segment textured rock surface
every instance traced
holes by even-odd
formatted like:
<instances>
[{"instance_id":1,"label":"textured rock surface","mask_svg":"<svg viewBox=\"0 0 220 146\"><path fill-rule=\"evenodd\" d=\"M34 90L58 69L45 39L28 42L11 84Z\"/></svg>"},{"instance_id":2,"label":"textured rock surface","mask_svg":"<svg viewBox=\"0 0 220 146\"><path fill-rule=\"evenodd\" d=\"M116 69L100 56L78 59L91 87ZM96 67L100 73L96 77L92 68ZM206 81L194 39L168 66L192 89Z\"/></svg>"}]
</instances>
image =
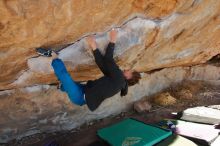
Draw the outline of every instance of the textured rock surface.
<instances>
[{"instance_id":1,"label":"textured rock surface","mask_svg":"<svg viewBox=\"0 0 220 146\"><path fill-rule=\"evenodd\" d=\"M134 101L146 95L152 94L166 87L175 82L178 82L185 78L196 79L218 79L219 75L219 68L212 66L197 66L192 68L188 67L183 68L177 66L191 66L205 62L220 52L220 1L216 0L114 0L94 0L90 1L82 0L1 0L0 3L0 91L0 134L2 140L7 140L15 136L34 133L49 130L57 130L73 128L91 119L102 118L111 114L116 114L127 108ZM61 93L54 87L49 85L57 82L51 68L48 68L48 62L47 58L37 56L35 52L35 48L40 46L49 47L56 49L68 44L73 44L61 50L59 57L64 60L73 78L78 81L85 81L100 77L101 73L95 64L85 42L85 37L90 34L95 34L99 48L103 51L108 42L107 32L113 27L117 27L119 32L118 41L116 45L115 58L122 69L127 68L131 68L141 72L145 72L170 67L174 68L164 70L146 75L139 85L130 88L129 95L122 99L117 95L113 98L108 100L94 113L89 112L86 107L77 107L72 105L67 99L65 94ZM112 104L116 105L112 108L110 108Z\"/></svg>"},{"instance_id":2,"label":"textured rock surface","mask_svg":"<svg viewBox=\"0 0 220 146\"><path fill-rule=\"evenodd\" d=\"M140 101L136 101L133 106L134 110L139 113L145 112L150 110L152 106L151 103L145 100L138 100Z\"/></svg>"},{"instance_id":3,"label":"textured rock surface","mask_svg":"<svg viewBox=\"0 0 220 146\"><path fill-rule=\"evenodd\" d=\"M37 56L34 52L34 47L59 45L80 40L61 52L60 57L71 64L67 66L72 69L73 78L77 80L85 80L97 78L100 74L99 70L93 64L92 58L86 50L86 46L82 37L92 33L97 33L98 40L100 48L106 46L107 40L106 31L115 26L119 27L119 39L117 45L116 57L118 57L118 62L122 68L130 67L142 72L160 68L183 65L190 65L204 62L220 52L219 45L220 25L220 2L215 0L206 1L202 0L187 0L183 1L169 0L160 1L128 0L129 1L120 0L114 1L110 0L102 1L97 0L93 1L62 0L58 1L43 1L39 0L35 1L21 1L16 0L12 1L0 1L0 8L1 27L0 44L1 55L0 62L1 71L0 76L0 89L2 90L41 83L42 84L55 82L55 78L50 71L44 70L42 66L46 61L40 58L33 59L30 57Z\"/></svg>"},{"instance_id":4,"label":"textured rock surface","mask_svg":"<svg viewBox=\"0 0 220 146\"><path fill-rule=\"evenodd\" d=\"M173 105L177 102L176 98L169 94L171 93L168 92L164 92L166 93L161 93L161 94L155 97L154 98L154 103L161 106L166 106Z\"/></svg>"},{"instance_id":5,"label":"textured rock surface","mask_svg":"<svg viewBox=\"0 0 220 146\"><path fill-rule=\"evenodd\" d=\"M106 100L104 102L95 112L90 112L86 106L76 106L70 103L66 95L58 90L53 86L45 85L29 87L17 89L1 91L0 96L1 101L0 104L1 109L0 112L1 117L0 118L0 142L5 142L13 138L18 138L40 132L48 132L71 129L89 121L106 117L113 114L114 115L131 108L134 102L141 99L142 97L151 95L160 91L165 88L166 88L175 83L178 83L184 80L217 80L220 76L220 67L209 65L202 65L189 68L191 67L183 67L167 68L157 72L149 74L142 74L143 77L140 83L129 88L129 92L127 96L122 98L118 94L113 97ZM208 72L205 75L204 72Z\"/></svg>"},{"instance_id":6,"label":"textured rock surface","mask_svg":"<svg viewBox=\"0 0 220 146\"><path fill-rule=\"evenodd\" d=\"M137 15L142 15L151 18L158 18L170 14L177 6L176 0L165 0L163 3L158 0L154 1L132 0L104 0L106 1L98 0L88 1L84 0L80 1L76 0L47 0L49 1L39 0L34 1L24 0L21 1L17 0L0 0L0 48L1 52L0 65L1 69L0 80L0 89L12 88L8 85L18 78L25 70L28 70L27 59L36 56L34 52L34 47L46 46L50 46L69 43L77 40L88 34L101 32L101 33L109 29L114 26L119 26ZM47 81L48 82L53 82L54 78ZM86 74L86 71L82 72ZM39 76L34 74L33 76ZM37 78L36 80L33 82L37 82ZM40 82L45 82L45 80ZM86 70L90 69L90 67Z\"/></svg>"}]
</instances>

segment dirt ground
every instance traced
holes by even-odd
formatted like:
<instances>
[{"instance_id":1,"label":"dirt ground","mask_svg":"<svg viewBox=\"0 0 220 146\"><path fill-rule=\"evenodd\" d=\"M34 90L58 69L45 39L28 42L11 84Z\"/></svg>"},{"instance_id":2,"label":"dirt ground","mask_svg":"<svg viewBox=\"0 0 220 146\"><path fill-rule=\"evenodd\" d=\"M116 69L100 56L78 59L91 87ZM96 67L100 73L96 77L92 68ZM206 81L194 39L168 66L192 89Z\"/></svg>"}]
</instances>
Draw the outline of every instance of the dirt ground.
<instances>
[{"instance_id":1,"label":"dirt ground","mask_svg":"<svg viewBox=\"0 0 220 146\"><path fill-rule=\"evenodd\" d=\"M91 122L82 126L77 129L73 129L73 130L54 133L48 133L38 134L26 137L20 140L15 140L11 141L7 144L2 144L2 146L42 146L49 141L54 140L58 142L60 146L87 146L98 139L95 132L99 129L118 122L126 118L135 118L144 122L149 123L154 123L159 121L165 118L172 118L171 112L179 112L187 108L191 107L195 107L201 105L205 106L210 105L216 105L220 104L220 81L205 82L199 81L186 81L178 85L174 85L168 89L165 90L158 94L151 97L146 97L144 98L152 103L152 108L149 112L137 113L132 109L126 113L122 113L119 115ZM161 106L153 103L153 99L159 95L168 92L172 96L176 98L176 103L172 105L166 106Z\"/></svg>"}]
</instances>

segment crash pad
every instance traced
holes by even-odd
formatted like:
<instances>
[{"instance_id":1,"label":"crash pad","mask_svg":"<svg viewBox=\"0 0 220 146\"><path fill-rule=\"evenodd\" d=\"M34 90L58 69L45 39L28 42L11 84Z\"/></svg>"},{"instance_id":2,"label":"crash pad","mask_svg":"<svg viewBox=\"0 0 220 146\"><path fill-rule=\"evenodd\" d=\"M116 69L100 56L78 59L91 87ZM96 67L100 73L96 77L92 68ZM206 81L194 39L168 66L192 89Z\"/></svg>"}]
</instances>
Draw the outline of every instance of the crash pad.
<instances>
[{"instance_id":1,"label":"crash pad","mask_svg":"<svg viewBox=\"0 0 220 146\"><path fill-rule=\"evenodd\" d=\"M215 140L215 141L211 143L211 146L220 146L220 136L218 136Z\"/></svg>"},{"instance_id":2,"label":"crash pad","mask_svg":"<svg viewBox=\"0 0 220 146\"><path fill-rule=\"evenodd\" d=\"M170 136L164 140L154 146L199 146L190 140L181 136L177 135L174 135Z\"/></svg>"},{"instance_id":3,"label":"crash pad","mask_svg":"<svg viewBox=\"0 0 220 146\"><path fill-rule=\"evenodd\" d=\"M217 124L220 123L220 110L212 108L201 106L203 107L199 107L191 108L187 109L182 112L182 115L180 119L188 121L196 122L201 123L213 124Z\"/></svg>"},{"instance_id":4,"label":"crash pad","mask_svg":"<svg viewBox=\"0 0 220 146\"><path fill-rule=\"evenodd\" d=\"M174 123L176 126L176 134L178 134L184 136L188 138L191 138L201 143L203 143L209 145L218 137L220 131L219 129L215 129L214 125L200 124L198 123L188 122L180 120L167 119L162 121L158 123L157 124L157 125L163 128L168 128L166 124L167 122L165 121L170 121Z\"/></svg>"},{"instance_id":5,"label":"crash pad","mask_svg":"<svg viewBox=\"0 0 220 146\"><path fill-rule=\"evenodd\" d=\"M211 105L207 107L211 108L220 110L220 105Z\"/></svg>"},{"instance_id":6,"label":"crash pad","mask_svg":"<svg viewBox=\"0 0 220 146\"><path fill-rule=\"evenodd\" d=\"M166 130L150 125L144 123L136 120L134 119L125 119L125 120L105 128L100 129L97 133L99 137L109 143L110 145L115 146L131 146L129 145L136 146L150 146L157 143L166 138L172 134L170 131Z\"/></svg>"}]
</instances>

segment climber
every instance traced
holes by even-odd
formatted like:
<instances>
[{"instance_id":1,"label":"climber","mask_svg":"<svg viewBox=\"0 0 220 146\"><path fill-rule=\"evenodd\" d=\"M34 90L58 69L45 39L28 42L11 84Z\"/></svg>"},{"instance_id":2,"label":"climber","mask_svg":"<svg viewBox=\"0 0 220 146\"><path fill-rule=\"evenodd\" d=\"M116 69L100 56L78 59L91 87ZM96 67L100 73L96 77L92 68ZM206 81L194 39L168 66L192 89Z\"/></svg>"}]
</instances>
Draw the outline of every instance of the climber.
<instances>
[{"instance_id":1,"label":"climber","mask_svg":"<svg viewBox=\"0 0 220 146\"><path fill-rule=\"evenodd\" d=\"M105 99L110 97L121 91L121 96L126 96L128 89L128 85L133 85L139 82L140 76L138 72L131 70L125 70L122 72L114 61L113 56L117 34L117 30L110 30L110 41L107 47L105 55L102 55L97 47L96 43L95 38L91 36L87 38L87 42L90 48L93 53L96 63L104 75L104 76L98 79L92 81L88 81L85 85L75 82L71 77L67 71L65 66L61 59L57 59L57 54L49 49L37 48L36 50L38 54L48 57L51 57L52 66L54 70L55 74L60 82L61 86L60 89L66 92L73 103L81 106L87 104L88 108L92 111L98 108L98 107Z\"/></svg>"}]
</instances>

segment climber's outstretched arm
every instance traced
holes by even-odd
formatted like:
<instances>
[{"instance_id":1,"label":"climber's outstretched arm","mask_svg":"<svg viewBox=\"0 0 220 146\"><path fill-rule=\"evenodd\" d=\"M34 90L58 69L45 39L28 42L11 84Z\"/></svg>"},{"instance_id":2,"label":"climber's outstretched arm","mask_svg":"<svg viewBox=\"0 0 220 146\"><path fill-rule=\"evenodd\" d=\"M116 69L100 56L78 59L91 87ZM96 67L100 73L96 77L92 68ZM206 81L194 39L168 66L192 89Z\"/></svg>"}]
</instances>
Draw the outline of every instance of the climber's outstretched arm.
<instances>
[{"instance_id":1,"label":"climber's outstretched arm","mask_svg":"<svg viewBox=\"0 0 220 146\"><path fill-rule=\"evenodd\" d=\"M97 47L95 40L95 38L91 36L87 38L87 41L89 45L92 50L95 60L96 63L100 69L103 73L105 75L107 75L108 74L106 69L104 65L104 60L103 56Z\"/></svg>"}]
</instances>

